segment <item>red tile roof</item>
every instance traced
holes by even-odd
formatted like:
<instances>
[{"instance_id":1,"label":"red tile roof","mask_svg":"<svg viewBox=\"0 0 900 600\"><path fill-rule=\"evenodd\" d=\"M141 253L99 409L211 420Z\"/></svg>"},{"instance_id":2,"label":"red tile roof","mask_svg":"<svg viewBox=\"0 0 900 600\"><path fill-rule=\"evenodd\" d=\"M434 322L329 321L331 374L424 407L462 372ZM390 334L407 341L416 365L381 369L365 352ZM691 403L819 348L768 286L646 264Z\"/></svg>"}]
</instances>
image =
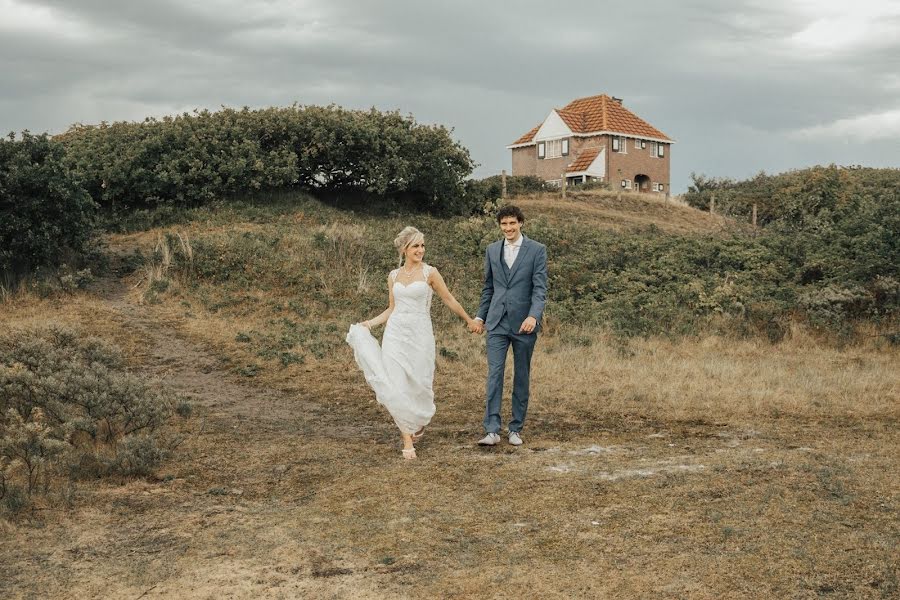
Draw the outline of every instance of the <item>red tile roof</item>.
<instances>
[{"instance_id":1,"label":"red tile roof","mask_svg":"<svg viewBox=\"0 0 900 600\"><path fill-rule=\"evenodd\" d=\"M605 131L636 137L644 137L672 141L669 137L624 107L621 102L605 94L575 99L557 112L569 128L575 133L587 134L596 132ZM540 126L540 124L515 141L512 145L523 144L532 141Z\"/></svg>"},{"instance_id":2,"label":"red tile roof","mask_svg":"<svg viewBox=\"0 0 900 600\"><path fill-rule=\"evenodd\" d=\"M584 148L576 157L572 163L566 168L568 173L586 171L591 164L595 160L601 149L600 147Z\"/></svg>"},{"instance_id":3,"label":"red tile roof","mask_svg":"<svg viewBox=\"0 0 900 600\"><path fill-rule=\"evenodd\" d=\"M520 144L530 142L541 126L543 124L539 124L518 139L512 144Z\"/></svg>"}]
</instances>

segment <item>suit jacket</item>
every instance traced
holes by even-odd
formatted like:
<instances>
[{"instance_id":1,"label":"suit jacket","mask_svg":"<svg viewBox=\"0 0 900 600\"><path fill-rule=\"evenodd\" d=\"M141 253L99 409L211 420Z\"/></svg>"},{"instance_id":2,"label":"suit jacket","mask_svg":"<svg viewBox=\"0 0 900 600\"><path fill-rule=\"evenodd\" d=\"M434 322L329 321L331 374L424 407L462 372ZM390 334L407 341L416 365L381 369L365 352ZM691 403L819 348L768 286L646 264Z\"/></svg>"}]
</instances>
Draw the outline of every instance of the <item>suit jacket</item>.
<instances>
[{"instance_id":1,"label":"suit jacket","mask_svg":"<svg viewBox=\"0 0 900 600\"><path fill-rule=\"evenodd\" d=\"M515 334L522 322L529 316L534 317L538 323L535 333L539 330L546 299L547 283L547 255L545 246L524 236L523 240L513 267L509 268L503 258L503 247L506 239L491 243L486 250L484 269L484 284L477 316L483 320L488 331L497 327L504 314L509 314L510 324Z\"/></svg>"}]
</instances>

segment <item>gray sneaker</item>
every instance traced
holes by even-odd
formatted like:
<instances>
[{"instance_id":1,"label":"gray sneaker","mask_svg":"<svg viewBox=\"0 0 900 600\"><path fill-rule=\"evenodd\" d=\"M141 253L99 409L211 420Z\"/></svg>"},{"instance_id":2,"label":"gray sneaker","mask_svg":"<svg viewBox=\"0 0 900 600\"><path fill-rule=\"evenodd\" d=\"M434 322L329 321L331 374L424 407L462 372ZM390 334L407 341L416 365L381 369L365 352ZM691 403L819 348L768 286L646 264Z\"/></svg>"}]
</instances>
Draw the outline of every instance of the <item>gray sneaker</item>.
<instances>
[{"instance_id":1,"label":"gray sneaker","mask_svg":"<svg viewBox=\"0 0 900 600\"><path fill-rule=\"evenodd\" d=\"M500 437L498 433L492 432L486 434L483 438L478 441L478 445L485 446L493 446L500 442Z\"/></svg>"},{"instance_id":2,"label":"gray sneaker","mask_svg":"<svg viewBox=\"0 0 900 600\"><path fill-rule=\"evenodd\" d=\"M519 432L511 431L509 433L508 440L510 444L515 446L519 446L523 444L523 442L520 436Z\"/></svg>"}]
</instances>

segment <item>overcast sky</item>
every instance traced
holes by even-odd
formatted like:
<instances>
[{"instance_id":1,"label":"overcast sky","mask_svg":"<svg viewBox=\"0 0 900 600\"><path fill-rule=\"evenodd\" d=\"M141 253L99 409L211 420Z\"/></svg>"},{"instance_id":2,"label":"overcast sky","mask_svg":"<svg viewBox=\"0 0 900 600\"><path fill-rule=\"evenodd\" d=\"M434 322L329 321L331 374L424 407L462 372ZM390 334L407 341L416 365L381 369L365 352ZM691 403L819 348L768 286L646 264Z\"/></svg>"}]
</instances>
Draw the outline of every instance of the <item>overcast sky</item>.
<instances>
[{"instance_id":1,"label":"overcast sky","mask_svg":"<svg viewBox=\"0 0 900 600\"><path fill-rule=\"evenodd\" d=\"M398 109L422 122L446 124L479 164L475 174L480 178L510 168L510 151L504 147L574 98L603 93L623 98L625 106L678 142L671 150L673 191L685 191L692 171L713 176L748 177L762 170L772 173L819 164L900 166L900 0L746 0L727 2L708 0L590 1L396 0L161 0L0 0L0 131L62 132L75 122L134 120L203 108L335 103L349 108Z\"/></svg>"}]
</instances>

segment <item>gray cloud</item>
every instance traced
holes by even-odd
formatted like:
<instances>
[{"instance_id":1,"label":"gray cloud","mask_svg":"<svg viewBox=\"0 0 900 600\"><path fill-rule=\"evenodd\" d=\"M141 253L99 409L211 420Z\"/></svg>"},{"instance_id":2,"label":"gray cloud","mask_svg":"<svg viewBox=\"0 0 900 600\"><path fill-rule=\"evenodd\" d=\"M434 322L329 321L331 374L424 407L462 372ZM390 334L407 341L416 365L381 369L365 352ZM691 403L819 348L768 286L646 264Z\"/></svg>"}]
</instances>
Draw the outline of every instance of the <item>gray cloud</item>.
<instances>
[{"instance_id":1,"label":"gray cloud","mask_svg":"<svg viewBox=\"0 0 900 600\"><path fill-rule=\"evenodd\" d=\"M831 162L885 166L900 155L888 140L840 139L867 115L892 114L900 108L900 34L900 14L870 1L854 7L853 28L833 29L841 7L798 2L785 9L775 0L747 0L722 6L712 1L615 3L575 0L560 8L538 1L441 3L406 0L378 3L343 0L223 0L201 3L166 1L147 3L88 0L0 0L0 9L10 15L0 27L0 130L60 131L75 122L134 120L200 108L334 103L353 108L400 109L421 121L448 124L480 164L479 177L510 167L507 144L573 98L604 92L623 97L628 107L678 141L672 152L674 190L685 189L690 171L737 177ZM865 10L882 11L865 20Z\"/></svg>"}]
</instances>

